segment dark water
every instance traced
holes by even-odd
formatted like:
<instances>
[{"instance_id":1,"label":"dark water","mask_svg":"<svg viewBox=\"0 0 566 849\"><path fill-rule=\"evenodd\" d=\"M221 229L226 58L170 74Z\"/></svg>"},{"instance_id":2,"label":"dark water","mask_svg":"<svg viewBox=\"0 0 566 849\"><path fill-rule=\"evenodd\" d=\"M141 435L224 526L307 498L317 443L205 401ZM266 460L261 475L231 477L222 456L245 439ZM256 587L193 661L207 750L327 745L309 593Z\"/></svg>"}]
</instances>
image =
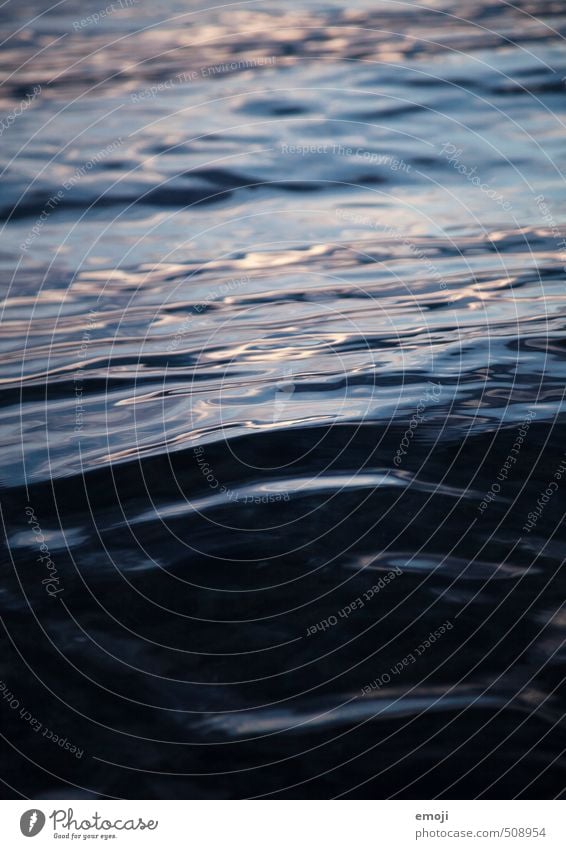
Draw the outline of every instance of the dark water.
<instances>
[{"instance_id":1,"label":"dark water","mask_svg":"<svg viewBox=\"0 0 566 849\"><path fill-rule=\"evenodd\" d=\"M72 797L532 798L561 796L566 782L564 551L566 321L564 195L566 92L565 7L551 0L429 0L425 2L245 2L204 10L191 2L117 4L97 22L103 3L9 1L0 7L1 272L3 317L1 382L2 512L8 546L2 572L1 775L6 796Z\"/></svg>"}]
</instances>

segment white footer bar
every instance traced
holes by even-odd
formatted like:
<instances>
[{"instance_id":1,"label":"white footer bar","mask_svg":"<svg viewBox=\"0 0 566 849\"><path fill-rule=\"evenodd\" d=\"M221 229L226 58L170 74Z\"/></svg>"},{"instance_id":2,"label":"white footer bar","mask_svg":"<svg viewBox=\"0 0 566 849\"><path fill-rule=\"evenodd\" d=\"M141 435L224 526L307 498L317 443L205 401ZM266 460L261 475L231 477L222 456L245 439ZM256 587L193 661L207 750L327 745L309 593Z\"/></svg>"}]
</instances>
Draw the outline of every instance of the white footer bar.
<instances>
[{"instance_id":1,"label":"white footer bar","mask_svg":"<svg viewBox=\"0 0 566 849\"><path fill-rule=\"evenodd\" d=\"M68 801L40 800L36 803L25 801L0 801L1 845L11 849L15 846L75 845L129 847L160 846L169 849L290 849L349 849L360 846L364 849L405 849L410 846L480 849L494 848L566 849L565 803L561 801L306 801L301 800L237 801L169 801L157 800L123 801L76 800Z\"/></svg>"}]
</instances>

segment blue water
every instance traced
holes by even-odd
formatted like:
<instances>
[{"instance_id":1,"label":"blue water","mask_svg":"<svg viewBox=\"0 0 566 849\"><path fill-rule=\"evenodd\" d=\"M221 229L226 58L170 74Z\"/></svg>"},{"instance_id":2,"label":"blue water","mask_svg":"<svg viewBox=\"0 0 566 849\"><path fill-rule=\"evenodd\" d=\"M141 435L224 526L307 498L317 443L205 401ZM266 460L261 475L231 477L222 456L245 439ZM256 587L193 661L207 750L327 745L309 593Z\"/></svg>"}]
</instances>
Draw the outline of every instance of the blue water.
<instances>
[{"instance_id":1,"label":"blue water","mask_svg":"<svg viewBox=\"0 0 566 849\"><path fill-rule=\"evenodd\" d=\"M552 0L428 0L424 2L244 2L210 8L194 2L124 2L102 16L97 2L6 2L0 8L0 108L2 348L0 395L2 515L7 541L0 600L2 617L0 774L7 797L212 798L553 798L566 784L564 716L564 543L566 323L566 237L564 195L566 91L565 8Z\"/></svg>"}]
</instances>

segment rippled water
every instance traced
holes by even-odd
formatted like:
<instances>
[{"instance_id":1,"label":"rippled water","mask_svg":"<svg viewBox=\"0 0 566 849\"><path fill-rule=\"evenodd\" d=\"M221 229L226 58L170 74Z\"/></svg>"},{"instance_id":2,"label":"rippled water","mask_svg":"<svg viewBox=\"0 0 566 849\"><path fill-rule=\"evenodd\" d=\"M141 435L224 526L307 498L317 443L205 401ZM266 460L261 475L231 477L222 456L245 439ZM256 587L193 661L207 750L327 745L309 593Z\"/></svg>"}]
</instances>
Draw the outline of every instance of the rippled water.
<instances>
[{"instance_id":1,"label":"rippled water","mask_svg":"<svg viewBox=\"0 0 566 849\"><path fill-rule=\"evenodd\" d=\"M3 325L0 379L3 518L8 543L0 600L5 629L0 664L4 729L0 774L8 796L171 798L285 797L555 797L564 788L564 550L566 241L563 186L566 55L564 5L550 0L428 0L424 2L245 2L203 10L193 2L127 3L97 20L98 4L12 2L0 7L0 133Z\"/></svg>"}]
</instances>

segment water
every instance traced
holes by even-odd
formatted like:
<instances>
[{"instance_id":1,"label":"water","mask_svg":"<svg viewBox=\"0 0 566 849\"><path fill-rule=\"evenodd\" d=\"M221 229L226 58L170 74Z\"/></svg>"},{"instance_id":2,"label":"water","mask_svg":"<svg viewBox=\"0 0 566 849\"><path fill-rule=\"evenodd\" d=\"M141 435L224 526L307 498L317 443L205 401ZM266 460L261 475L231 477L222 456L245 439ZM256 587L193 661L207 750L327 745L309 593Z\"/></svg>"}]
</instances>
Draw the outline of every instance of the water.
<instances>
[{"instance_id":1,"label":"water","mask_svg":"<svg viewBox=\"0 0 566 849\"><path fill-rule=\"evenodd\" d=\"M14 2L0 8L2 231L3 320L1 382L3 520L8 543L2 582L2 776L7 796L58 797L544 798L562 795L564 784L564 526L565 238L563 197L566 21L563 4L544 0L443 2L247 2L202 10L194 3L126 4L96 21L97 4Z\"/></svg>"}]
</instances>

